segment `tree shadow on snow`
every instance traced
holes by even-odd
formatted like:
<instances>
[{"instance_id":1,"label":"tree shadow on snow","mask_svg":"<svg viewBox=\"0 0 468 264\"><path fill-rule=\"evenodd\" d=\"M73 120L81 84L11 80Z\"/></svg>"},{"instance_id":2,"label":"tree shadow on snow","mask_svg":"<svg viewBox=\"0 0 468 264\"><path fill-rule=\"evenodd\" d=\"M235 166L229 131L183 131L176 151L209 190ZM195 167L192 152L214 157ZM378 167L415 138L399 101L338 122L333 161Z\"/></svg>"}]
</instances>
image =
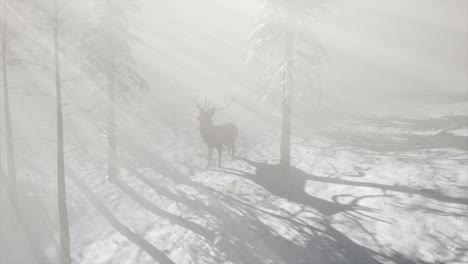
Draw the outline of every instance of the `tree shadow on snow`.
<instances>
[{"instance_id":1,"label":"tree shadow on snow","mask_svg":"<svg viewBox=\"0 0 468 264\"><path fill-rule=\"evenodd\" d=\"M378 196L363 196L355 198L349 203L343 204L338 202L339 196L335 196L332 202L308 195L304 190L306 181L311 179L311 175L294 168L285 171L276 165L255 162L244 158L243 160L255 168L255 174L232 169L223 171L250 181L262 187L273 195L304 206L315 209L326 217L322 220L317 220L313 226L291 214L287 216L281 211L274 213L269 210L260 209L254 204L242 201L233 197L224 196L232 208L237 206L237 210L243 211L243 219L240 225L249 227L261 235L255 243L255 250L260 251L265 247L272 251L277 257L287 263L301 264L314 263L334 264L343 263L369 264L374 263L402 263L406 264L427 263L421 260L411 259L380 244L373 233L360 224L361 229L370 236L378 251L359 244L332 226L329 216L340 213L348 214L352 218L368 217L376 220L380 220L367 215L361 212L374 211L358 204L365 199ZM283 237L276 231L262 221L260 215L268 215L289 224L289 231L307 235L306 240L300 245Z\"/></svg>"},{"instance_id":2,"label":"tree shadow on snow","mask_svg":"<svg viewBox=\"0 0 468 264\"><path fill-rule=\"evenodd\" d=\"M165 253L157 248L134 232L129 228L120 222L104 204L86 185L75 173L70 170L68 173L69 177L72 181L78 188L87 198L90 202L97 210L106 220L109 224L130 241L139 247L158 263L171 264L175 264Z\"/></svg>"},{"instance_id":3,"label":"tree shadow on snow","mask_svg":"<svg viewBox=\"0 0 468 264\"><path fill-rule=\"evenodd\" d=\"M361 211L372 211L372 209L360 206L359 202L366 198L371 198L376 196L369 196L359 197L346 204L342 204L338 202L339 197L334 197L332 202L308 195L304 189L308 177L304 172L292 168L286 172L277 166L265 163L257 163L247 159L242 159L256 168L256 172L252 174L236 170L229 170L225 172L247 179L262 187L273 195L301 205L307 207L313 208L325 216L325 220L318 220L315 227L291 214L287 216L282 212L275 213L258 208L253 204L241 201L233 197L224 197L230 205L244 211L243 215L242 226L251 228L261 235L254 244L257 252L266 247L275 256L287 263L305 264L310 263L327 263L331 264L346 263L355 263L364 264L381 263L377 257L378 253L374 251L356 243L333 227L328 220L330 216L340 213L359 215L366 217ZM291 232L296 232L307 237L302 245L285 238L261 220L259 215L267 215L288 224Z\"/></svg>"},{"instance_id":4,"label":"tree shadow on snow","mask_svg":"<svg viewBox=\"0 0 468 264\"><path fill-rule=\"evenodd\" d=\"M155 205L143 196L129 186L125 183L117 179L112 182L126 194L136 202L147 210L153 214L166 219L171 222L177 225L193 232L203 237L209 241L213 241L215 236L215 235L212 231L207 229L202 226L188 220L180 216L175 215L168 212L162 209Z\"/></svg>"},{"instance_id":5,"label":"tree shadow on snow","mask_svg":"<svg viewBox=\"0 0 468 264\"><path fill-rule=\"evenodd\" d=\"M220 203L214 203L207 204L203 201L189 196L181 192L175 192L162 185L157 181L145 176L141 173L128 162L123 161L127 170L131 176L135 177L158 194L178 204L186 206L191 212L203 217L207 215L213 216L220 221L218 227L211 229L194 223L177 216L172 215L168 216L168 213L160 209L155 209L155 206L147 203L150 201L143 201L144 198L136 194L136 191L132 189L128 186L124 186L117 181L117 186L120 188L132 198L154 214L165 217L172 222L203 237L208 244L213 245L219 250L225 253L225 259L221 259L217 256L212 255L216 262L220 263L227 259L236 263L263 263L252 251L240 251L241 240L237 240L232 236L231 232L234 226L240 222L243 216L238 214L236 208L232 208L221 206ZM208 191L220 198L220 202L224 201L220 194L208 187L199 184L195 182L185 180L184 185L190 186L196 188L201 191ZM170 179L171 174L165 174L166 170L158 170ZM197 259L195 263L201 263ZM173 167L170 171L175 171ZM191 249L196 251L197 249Z\"/></svg>"},{"instance_id":6,"label":"tree shadow on snow","mask_svg":"<svg viewBox=\"0 0 468 264\"><path fill-rule=\"evenodd\" d=\"M332 264L351 263L368 264L381 263L373 256L374 252L354 242L327 223L317 223L322 228L317 228L297 219L293 216L286 216L281 213L274 213L257 208L254 204L250 204L215 189L193 181L185 183L211 196L215 201L208 204L185 197L181 194L172 192L143 175L128 164L131 174L159 193L179 203L182 203L194 211L203 211L215 217L220 221L220 225L211 230L203 229L204 237L211 241L212 234L216 234L212 245L225 254L225 259L237 263L271 263L306 264L315 263ZM357 202L344 205L323 200L316 198L308 199L305 194L301 194L295 190L291 192L276 190L274 194L279 196L286 195L298 202L316 208L324 214L331 215L341 212L357 210ZM302 245L282 236L272 227L264 223L258 215L263 214L287 222L295 231L309 233L309 238ZM161 211L155 211L153 207L145 202L127 187L117 185L134 199L146 204L145 206L159 215ZM197 233L198 226L194 231L193 225L182 225L186 228ZM300 183L292 187L300 189ZM172 175L166 175L169 179Z\"/></svg>"},{"instance_id":7,"label":"tree shadow on snow","mask_svg":"<svg viewBox=\"0 0 468 264\"><path fill-rule=\"evenodd\" d=\"M256 169L255 174L233 169L225 169L223 171L249 180L262 187L274 195L302 205L309 206L317 210L323 215L330 216L340 213L345 212L372 211L372 209L359 205L359 202L367 198L381 197L387 195L370 195L355 198L348 203L339 203L340 198L346 198L348 195L336 195L332 197L332 201L321 199L310 195L305 191L306 182L311 179L311 175L307 174L299 169L293 168L286 170L280 168L279 166L266 163L260 163L244 158L239 158L252 166Z\"/></svg>"},{"instance_id":8,"label":"tree shadow on snow","mask_svg":"<svg viewBox=\"0 0 468 264\"><path fill-rule=\"evenodd\" d=\"M247 179L264 188L273 196L280 197L301 205L301 207L315 209L325 218L314 222L314 226L272 203L274 211L263 208L254 203L247 202L236 195L223 192L199 182L194 181L180 173L168 163L163 162L156 157L157 162L147 163L155 170L161 173L164 177L173 181L177 185L188 185L204 196L209 197L209 201L201 201L183 192L174 192L167 187L139 173L134 164L126 164L130 169L130 175L137 178L158 193L178 203L182 203L192 211L213 216L219 221L217 226L209 228L190 224L181 224L180 219L172 219L174 223L201 235L210 242L214 236L214 240L211 244L225 256L211 256L222 261L230 261L234 263L242 263L339 264L344 263L354 264L401 263L409 264L424 263L418 260L412 260L380 245L375 246L382 249L377 251L357 243L331 225L329 217L339 213L347 214L351 217L372 217L364 213L373 211L359 204L363 199L378 197L374 195L354 198L349 203L340 203L341 198L350 198L344 195L333 197L332 202L308 195L304 190L305 182L314 177L294 168L287 172L281 171L277 166L264 163L258 163L244 159L248 163L256 168L256 172L252 173L231 169L223 169L223 172ZM263 219L264 215L287 224L289 231L298 233L303 237L303 241L294 241L287 238ZM165 214L135 195L135 191L130 190L121 185L123 191L139 203L155 214ZM360 226L370 236L374 235L364 226ZM151 159L155 159L154 154ZM373 241L378 241L373 237ZM197 258L196 254L192 257Z\"/></svg>"}]
</instances>

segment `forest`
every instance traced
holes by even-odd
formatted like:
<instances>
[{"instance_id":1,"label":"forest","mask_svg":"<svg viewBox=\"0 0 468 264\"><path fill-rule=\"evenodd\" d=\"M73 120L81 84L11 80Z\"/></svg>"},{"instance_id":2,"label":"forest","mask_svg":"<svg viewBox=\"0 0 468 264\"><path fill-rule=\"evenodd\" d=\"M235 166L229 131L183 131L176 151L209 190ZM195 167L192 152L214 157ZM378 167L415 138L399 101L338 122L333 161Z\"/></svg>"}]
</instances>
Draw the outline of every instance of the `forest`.
<instances>
[{"instance_id":1,"label":"forest","mask_svg":"<svg viewBox=\"0 0 468 264\"><path fill-rule=\"evenodd\" d=\"M468 1L464 0L196 0L0 0L0 264L153 264L468 264Z\"/></svg>"}]
</instances>

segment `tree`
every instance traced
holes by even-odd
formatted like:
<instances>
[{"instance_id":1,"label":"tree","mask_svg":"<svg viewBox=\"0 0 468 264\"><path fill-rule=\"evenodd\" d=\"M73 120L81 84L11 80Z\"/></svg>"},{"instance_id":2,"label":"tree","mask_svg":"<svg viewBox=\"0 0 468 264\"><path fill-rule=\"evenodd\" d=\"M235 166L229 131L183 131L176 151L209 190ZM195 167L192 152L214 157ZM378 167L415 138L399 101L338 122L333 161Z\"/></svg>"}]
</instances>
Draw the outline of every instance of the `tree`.
<instances>
[{"instance_id":1,"label":"tree","mask_svg":"<svg viewBox=\"0 0 468 264\"><path fill-rule=\"evenodd\" d=\"M12 127L9 94L8 71L8 58L7 60L8 52L9 29L8 24L8 0L3 0L3 16L2 39L2 66L3 88L4 116L5 121L6 139L6 155L7 165L8 185L11 196L12 202L16 205L17 198L16 185L16 173L14 152Z\"/></svg>"},{"instance_id":2,"label":"tree","mask_svg":"<svg viewBox=\"0 0 468 264\"><path fill-rule=\"evenodd\" d=\"M46 36L34 41L34 36L26 38L40 48L41 54L32 56L33 60L28 62L38 67L53 75L55 92L56 135L57 149L57 175L58 211L60 234L60 263L65 264L71 263L69 223L66 186L64 140L63 89L64 79L62 75L63 68L62 61L64 50L75 44L80 37L74 29L78 28L83 31L83 25L76 26L81 22L78 18L81 14L86 12L82 6L85 6L86 1L60 0L29 0L28 3L35 7L29 15L37 19L35 25L38 30L37 36ZM64 41L68 37L72 36L70 41ZM72 6L72 4L80 4L80 7ZM27 4L22 11L26 13Z\"/></svg>"},{"instance_id":3,"label":"tree","mask_svg":"<svg viewBox=\"0 0 468 264\"><path fill-rule=\"evenodd\" d=\"M126 17L129 10L135 9L134 3L130 0L100 0L98 3L98 22L94 31L94 35L84 49L91 51L88 62L84 64L84 69L99 83L105 83L107 90L107 116L108 178L110 180L117 176L118 171L117 164L117 122L116 111L119 97L123 92L130 93L134 92L136 87L138 90L147 90L148 86L144 80L138 73L135 68L135 62L131 57L129 44L133 38L129 28L129 24Z\"/></svg>"},{"instance_id":4,"label":"tree","mask_svg":"<svg viewBox=\"0 0 468 264\"><path fill-rule=\"evenodd\" d=\"M292 110L295 88L307 88L314 84L313 71L314 66L318 64L323 53L322 48L312 32L318 17L326 8L325 4L326 0L265 0L263 7L263 13L258 24L251 34L251 38L255 43L249 57L249 61L254 58L263 57L266 63L271 65L264 73L266 85L268 87L267 96L274 88L281 88L281 104L282 112L280 152L280 167L286 169L290 168L291 152L291 136Z\"/></svg>"},{"instance_id":5,"label":"tree","mask_svg":"<svg viewBox=\"0 0 468 264\"><path fill-rule=\"evenodd\" d=\"M59 19L58 20L59 13L57 5L57 0L55 0L53 12L54 16L53 21L53 37L54 43L55 75L56 99L57 132L57 173L59 220L60 222L60 258L62 264L71 263L70 248L70 239L68 217L68 213L66 193L65 172L64 149L63 117L62 93L61 64L60 58Z\"/></svg>"}]
</instances>

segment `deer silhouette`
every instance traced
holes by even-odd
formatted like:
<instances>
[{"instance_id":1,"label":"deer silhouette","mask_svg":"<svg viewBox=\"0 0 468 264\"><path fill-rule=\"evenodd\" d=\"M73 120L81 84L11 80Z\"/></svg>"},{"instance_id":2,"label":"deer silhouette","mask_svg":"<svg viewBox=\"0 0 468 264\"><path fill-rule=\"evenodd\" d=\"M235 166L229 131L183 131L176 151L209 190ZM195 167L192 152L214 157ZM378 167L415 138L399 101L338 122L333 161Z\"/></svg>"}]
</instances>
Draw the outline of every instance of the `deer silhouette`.
<instances>
[{"instance_id":1,"label":"deer silhouette","mask_svg":"<svg viewBox=\"0 0 468 264\"><path fill-rule=\"evenodd\" d=\"M205 102L202 108L197 101L196 104L199 110L199 114L198 118L200 125L200 132L203 139L208 148L208 162L206 168L209 168L211 164L212 156L213 149L216 148L218 152L218 167L221 167L221 162L223 147L225 145L228 149L228 153L234 158L235 148L235 142L238 136L238 130L237 126L230 122L220 125L213 125L212 118L217 111L228 108L234 101L234 99L229 103L223 107L217 108L213 102L208 102L205 98Z\"/></svg>"}]
</instances>

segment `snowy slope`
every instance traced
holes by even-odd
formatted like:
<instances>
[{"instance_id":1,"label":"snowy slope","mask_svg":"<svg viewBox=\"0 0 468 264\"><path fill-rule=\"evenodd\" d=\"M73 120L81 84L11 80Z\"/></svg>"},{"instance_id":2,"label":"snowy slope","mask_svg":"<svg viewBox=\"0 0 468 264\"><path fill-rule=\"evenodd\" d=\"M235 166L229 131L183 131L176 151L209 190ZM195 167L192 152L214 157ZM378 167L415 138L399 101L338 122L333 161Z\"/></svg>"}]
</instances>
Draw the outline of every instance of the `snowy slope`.
<instances>
[{"instance_id":1,"label":"snowy slope","mask_svg":"<svg viewBox=\"0 0 468 264\"><path fill-rule=\"evenodd\" d=\"M172 135L174 152L183 152L182 157L166 154L148 145L134 145L121 155L121 175L112 183L105 179L105 163L103 158L77 154L69 158L69 196L73 258L76 263L350 263L467 263L468 214L467 140L434 133L435 141L418 133L410 133L402 123L384 124L357 119L331 124L317 131L303 132L301 138L294 138L293 159L296 168L286 172L277 168L277 136L275 130L261 135L265 140L254 145L243 146L236 160L224 159L222 168L201 169L205 164L204 153L189 143L176 143L177 136ZM54 199L44 197L53 216ZM340 135L346 130L347 138Z\"/></svg>"}]
</instances>

